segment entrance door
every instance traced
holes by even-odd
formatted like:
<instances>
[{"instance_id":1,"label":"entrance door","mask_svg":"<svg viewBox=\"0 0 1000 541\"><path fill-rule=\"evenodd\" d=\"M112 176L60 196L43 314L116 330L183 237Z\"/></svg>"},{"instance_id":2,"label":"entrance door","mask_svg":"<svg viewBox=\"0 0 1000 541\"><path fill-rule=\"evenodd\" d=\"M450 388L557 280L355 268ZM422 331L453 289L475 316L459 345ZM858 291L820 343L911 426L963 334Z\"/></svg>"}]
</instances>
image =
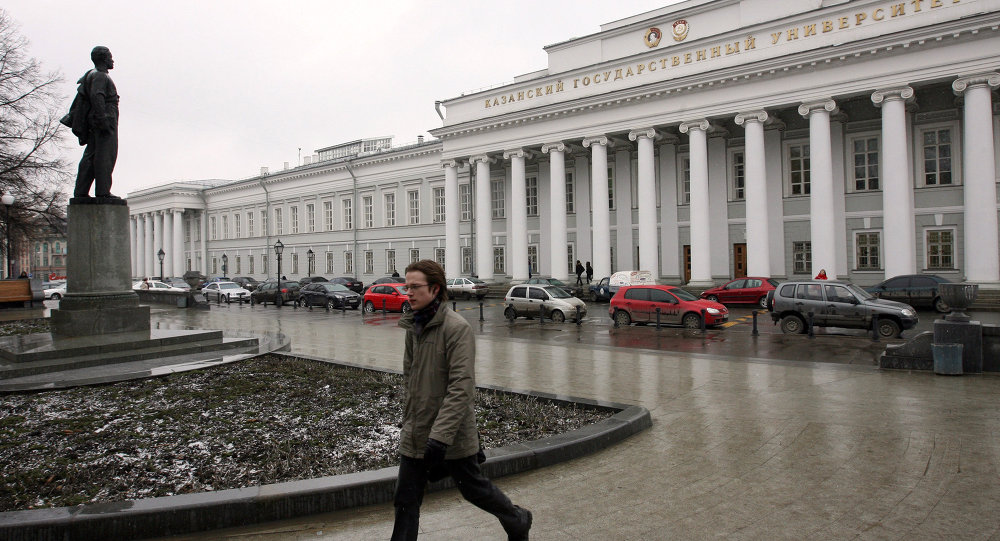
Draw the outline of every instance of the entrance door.
<instances>
[{"instance_id":1,"label":"entrance door","mask_svg":"<svg viewBox=\"0 0 1000 541\"><path fill-rule=\"evenodd\" d=\"M746 243L737 243L733 245L734 263L734 271L733 278L741 278L746 277L746 261L747 257L746 252Z\"/></svg>"},{"instance_id":2,"label":"entrance door","mask_svg":"<svg viewBox=\"0 0 1000 541\"><path fill-rule=\"evenodd\" d=\"M690 282L691 276L691 245L684 245L683 248L684 275L684 283Z\"/></svg>"}]
</instances>

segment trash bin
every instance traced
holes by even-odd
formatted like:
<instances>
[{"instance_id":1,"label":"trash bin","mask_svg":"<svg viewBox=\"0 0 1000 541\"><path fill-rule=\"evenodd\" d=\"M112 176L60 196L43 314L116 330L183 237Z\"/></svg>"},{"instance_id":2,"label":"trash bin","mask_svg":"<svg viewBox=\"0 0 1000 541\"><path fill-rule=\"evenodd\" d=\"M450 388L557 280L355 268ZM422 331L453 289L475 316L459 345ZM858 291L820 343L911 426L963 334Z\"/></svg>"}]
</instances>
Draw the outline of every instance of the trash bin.
<instances>
[{"instance_id":1,"label":"trash bin","mask_svg":"<svg viewBox=\"0 0 1000 541\"><path fill-rule=\"evenodd\" d=\"M933 343L932 348L934 373L942 375L963 375L962 361L963 353L963 344L956 344L952 343L942 344Z\"/></svg>"}]
</instances>

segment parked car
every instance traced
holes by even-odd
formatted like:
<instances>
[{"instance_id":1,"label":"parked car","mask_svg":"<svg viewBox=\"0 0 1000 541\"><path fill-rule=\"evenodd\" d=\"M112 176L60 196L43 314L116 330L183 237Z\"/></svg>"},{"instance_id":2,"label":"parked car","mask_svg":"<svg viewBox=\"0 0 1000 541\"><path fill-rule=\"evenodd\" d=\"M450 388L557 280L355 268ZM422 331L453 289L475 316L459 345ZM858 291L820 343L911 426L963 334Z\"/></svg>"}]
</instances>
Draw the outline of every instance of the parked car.
<instances>
[{"instance_id":1,"label":"parked car","mask_svg":"<svg viewBox=\"0 0 1000 541\"><path fill-rule=\"evenodd\" d=\"M581 319L586 316L587 310L586 304L559 286L549 285L522 284L511 287L504 298L504 315L509 321L521 316L530 318L538 316L541 311L545 317L557 322L562 322L569 318L576 320L578 311Z\"/></svg>"},{"instance_id":2,"label":"parked car","mask_svg":"<svg viewBox=\"0 0 1000 541\"><path fill-rule=\"evenodd\" d=\"M383 305L387 311L399 311L405 313L409 312L411 309L405 287L401 284L374 284L368 288L364 295L364 311L370 313L383 309Z\"/></svg>"},{"instance_id":3,"label":"parked car","mask_svg":"<svg viewBox=\"0 0 1000 541\"><path fill-rule=\"evenodd\" d=\"M328 280L332 283L335 283L343 285L356 292L360 294L364 292L364 285L361 281L351 277L339 277Z\"/></svg>"},{"instance_id":4,"label":"parked car","mask_svg":"<svg viewBox=\"0 0 1000 541\"><path fill-rule=\"evenodd\" d=\"M874 315L878 315L877 333L882 337L891 338L899 336L903 330L913 328L918 322L917 314L909 304L877 298L856 285L847 282L823 280L806 280L783 283L768 295L768 308L775 323L780 323L781 329L786 334L806 333L808 313L813 313L813 326L866 329L872 329Z\"/></svg>"},{"instance_id":5,"label":"parked car","mask_svg":"<svg viewBox=\"0 0 1000 541\"><path fill-rule=\"evenodd\" d=\"M456 298L460 297L468 300L474 296L481 301L487 295L489 288L487 283L477 278L468 278L462 277L447 280L446 284L449 297Z\"/></svg>"},{"instance_id":6,"label":"parked car","mask_svg":"<svg viewBox=\"0 0 1000 541\"><path fill-rule=\"evenodd\" d=\"M250 301L251 305L272 303L273 304L284 304L298 299L299 289L298 281L281 280L279 289L277 280L262 282L250 295Z\"/></svg>"},{"instance_id":7,"label":"parked car","mask_svg":"<svg viewBox=\"0 0 1000 541\"><path fill-rule=\"evenodd\" d=\"M678 324L688 328L700 328L704 309L705 326L719 325L728 321L729 311L725 306L717 302L697 298L692 294L676 286L660 285L621 286L612 299L609 308L609 315L618 326L626 326L632 323L655 323L657 319L657 307L660 311L660 321L664 324Z\"/></svg>"},{"instance_id":8,"label":"parked car","mask_svg":"<svg viewBox=\"0 0 1000 541\"><path fill-rule=\"evenodd\" d=\"M345 307L357 309L361 302L361 296L343 285L325 281L309 283L299 289L299 303L304 306L324 306L329 310Z\"/></svg>"},{"instance_id":9,"label":"parked car","mask_svg":"<svg viewBox=\"0 0 1000 541\"><path fill-rule=\"evenodd\" d=\"M583 294L583 288L574 285L572 286L561 281L561 280L549 277L534 277L527 280L525 283L532 285L551 285L560 287L570 294L581 298Z\"/></svg>"},{"instance_id":10,"label":"parked car","mask_svg":"<svg viewBox=\"0 0 1000 541\"><path fill-rule=\"evenodd\" d=\"M65 296L67 287L65 281L61 282L52 282L48 283L48 287L43 286L44 298L54 300L60 300L62 296Z\"/></svg>"},{"instance_id":11,"label":"parked car","mask_svg":"<svg viewBox=\"0 0 1000 541\"><path fill-rule=\"evenodd\" d=\"M248 300L251 292L232 281L224 281L220 282L212 282L206 285L202 288L201 292L209 302L216 301L237 302L241 299Z\"/></svg>"},{"instance_id":12,"label":"parked car","mask_svg":"<svg viewBox=\"0 0 1000 541\"><path fill-rule=\"evenodd\" d=\"M318 282L328 282L328 280L321 276L309 276L301 278L298 280L300 287L313 283Z\"/></svg>"},{"instance_id":13,"label":"parked car","mask_svg":"<svg viewBox=\"0 0 1000 541\"><path fill-rule=\"evenodd\" d=\"M232 281L238 284L245 289L251 292L258 286L260 282L255 279L251 277L243 276L237 276L232 279Z\"/></svg>"},{"instance_id":14,"label":"parked car","mask_svg":"<svg viewBox=\"0 0 1000 541\"><path fill-rule=\"evenodd\" d=\"M148 280L149 288L151 290L155 289L157 290L161 290L184 291L180 288L174 287L164 282L157 280ZM142 282L141 280L133 283L133 290L142 290Z\"/></svg>"},{"instance_id":15,"label":"parked car","mask_svg":"<svg viewBox=\"0 0 1000 541\"><path fill-rule=\"evenodd\" d=\"M173 287L187 291L191 289L190 285L181 277L169 277L163 281Z\"/></svg>"},{"instance_id":16,"label":"parked car","mask_svg":"<svg viewBox=\"0 0 1000 541\"><path fill-rule=\"evenodd\" d=\"M760 308L765 309L767 304L767 294L775 288L779 282L775 279L763 277L743 277L731 281L718 287L708 289L701 293L700 298L725 304L755 304Z\"/></svg>"},{"instance_id":17,"label":"parked car","mask_svg":"<svg viewBox=\"0 0 1000 541\"><path fill-rule=\"evenodd\" d=\"M593 302L609 301L614 295L610 289L610 277L604 277L599 281L589 286L590 297Z\"/></svg>"},{"instance_id":18,"label":"parked car","mask_svg":"<svg viewBox=\"0 0 1000 541\"><path fill-rule=\"evenodd\" d=\"M376 285L387 284L401 284L405 283L405 279L401 277L394 277L391 276L379 278L373 281L367 286L363 289L366 291L369 290L372 286Z\"/></svg>"},{"instance_id":19,"label":"parked car","mask_svg":"<svg viewBox=\"0 0 1000 541\"><path fill-rule=\"evenodd\" d=\"M620 287L638 285L654 285L655 281L650 271L643 271L621 271L613 273L609 278L608 290L612 299Z\"/></svg>"},{"instance_id":20,"label":"parked car","mask_svg":"<svg viewBox=\"0 0 1000 541\"><path fill-rule=\"evenodd\" d=\"M950 308L942 300L938 292L938 286L942 283L950 283L950 281L940 276L927 274L916 274L896 276L864 290L879 298L905 303L915 307L932 308L941 313L949 312Z\"/></svg>"}]
</instances>

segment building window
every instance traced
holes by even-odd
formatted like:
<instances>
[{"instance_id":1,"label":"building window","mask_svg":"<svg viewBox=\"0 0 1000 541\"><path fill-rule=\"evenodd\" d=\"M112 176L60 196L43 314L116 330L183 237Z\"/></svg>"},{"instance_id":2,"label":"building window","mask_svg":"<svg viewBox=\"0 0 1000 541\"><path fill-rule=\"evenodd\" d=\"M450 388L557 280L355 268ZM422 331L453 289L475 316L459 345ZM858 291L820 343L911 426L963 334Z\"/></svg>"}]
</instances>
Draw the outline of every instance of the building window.
<instances>
[{"instance_id":1,"label":"building window","mask_svg":"<svg viewBox=\"0 0 1000 541\"><path fill-rule=\"evenodd\" d=\"M570 242L567 246L567 270L570 275L575 275L575 261L574 252L575 246Z\"/></svg>"},{"instance_id":2,"label":"building window","mask_svg":"<svg viewBox=\"0 0 1000 541\"><path fill-rule=\"evenodd\" d=\"M395 201L395 193L384 193L384 207L385 227L394 227L396 222Z\"/></svg>"},{"instance_id":3,"label":"building window","mask_svg":"<svg viewBox=\"0 0 1000 541\"><path fill-rule=\"evenodd\" d=\"M420 252L418 248L411 248L409 252L410 253L410 257L409 259L410 263L415 263L419 261L420 259Z\"/></svg>"},{"instance_id":4,"label":"building window","mask_svg":"<svg viewBox=\"0 0 1000 541\"><path fill-rule=\"evenodd\" d=\"M941 230L926 230L926 239L927 268L947 270L954 269L954 231L950 229L945 229Z\"/></svg>"},{"instance_id":5,"label":"building window","mask_svg":"<svg viewBox=\"0 0 1000 541\"><path fill-rule=\"evenodd\" d=\"M444 268L445 266L445 248L435 248L435 261Z\"/></svg>"},{"instance_id":6,"label":"building window","mask_svg":"<svg viewBox=\"0 0 1000 541\"><path fill-rule=\"evenodd\" d=\"M274 211L275 235L283 235L283 223L282 208L275 208Z\"/></svg>"},{"instance_id":7,"label":"building window","mask_svg":"<svg viewBox=\"0 0 1000 541\"><path fill-rule=\"evenodd\" d=\"M616 209L615 202L614 175L614 168L610 166L608 168L608 187L609 209L612 210Z\"/></svg>"},{"instance_id":8,"label":"building window","mask_svg":"<svg viewBox=\"0 0 1000 541\"><path fill-rule=\"evenodd\" d=\"M812 266L811 259L811 242L807 241L797 241L793 243L793 272L796 273L803 274L808 273Z\"/></svg>"},{"instance_id":9,"label":"building window","mask_svg":"<svg viewBox=\"0 0 1000 541\"><path fill-rule=\"evenodd\" d=\"M505 218L505 204L504 179L500 178L498 179L491 179L490 183L491 189L491 202L492 218Z\"/></svg>"},{"instance_id":10,"label":"building window","mask_svg":"<svg viewBox=\"0 0 1000 541\"><path fill-rule=\"evenodd\" d=\"M261 210L260 213L261 230L262 236L268 236L268 215L266 210Z\"/></svg>"},{"instance_id":11,"label":"building window","mask_svg":"<svg viewBox=\"0 0 1000 541\"><path fill-rule=\"evenodd\" d=\"M251 238L255 236L254 221L254 216L253 212L249 212L246 214L247 222L247 235Z\"/></svg>"},{"instance_id":12,"label":"building window","mask_svg":"<svg viewBox=\"0 0 1000 541\"><path fill-rule=\"evenodd\" d=\"M218 240L217 229L217 218L214 216L210 218L210 240Z\"/></svg>"},{"instance_id":13,"label":"building window","mask_svg":"<svg viewBox=\"0 0 1000 541\"><path fill-rule=\"evenodd\" d=\"M386 273L392 275L396 270L396 266L395 262L396 258L395 249L386 249Z\"/></svg>"},{"instance_id":14,"label":"building window","mask_svg":"<svg viewBox=\"0 0 1000 541\"><path fill-rule=\"evenodd\" d=\"M212 257L212 274L218 274L218 261L216 257Z\"/></svg>"},{"instance_id":15,"label":"building window","mask_svg":"<svg viewBox=\"0 0 1000 541\"><path fill-rule=\"evenodd\" d=\"M879 190L879 139L875 136L854 138L852 142L854 191L870 191Z\"/></svg>"},{"instance_id":16,"label":"building window","mask_svg":"<svg viewBox=\"0 0 1000 541\"><path fill-rule=\"evenodd\" d=\"M806 195L810 194L810 169L809 144L797 144L788 146L789 166L789 173L790 191L791 195Z\"/></svg>"},{"instance_id":17,"label":"building window","mask_svg":"<svg viewBox=\"0 0 1000 541\"><path fill-rule=\"evenodd\" d=\"M420 215L419 208L419 192L416 190L407 191L408 203L408 213L409 219L408 223L411 225L419 224L419 219Z\"/></svg>"},{"instance_id":18,"label":"building window","mask_svg":"<svg viewBox=\"0 0 1000 541\"><path fill-rule=\"evenodd\" d=\"M295 234L299 233L299 207L296 205L290 208L291 233Z\"/></svg>"},{"instance_id":19,"label":"building window","mask_svg":"<svg viewBox=\"0 0 1000 541\"><path fill-rule=\"evenodd\" d=\"M254 274L255 272L255 267L254 258L251 254L248 257L248 273L250 274Z\"/></svg>"},{"instance_id":20,"label":"building window","mask_svg":"<svg viewBox=\"0 0 1000 541\"><path fill-rule=\"evenodd\" d=\"M529 273L534 274L539 274L538 259L538 245L528 245L528 255Z\"/></svg>"},{"instance_id":21,"label":"building window","mask_svg":"<svg viewBox=\"0 0 1000 541\"><path fill-rule=\"evenodd\" d=\"M473 259L472 247L465 246L467 247L462 247L462 274L471 274L472 271Z\"/></svg>"},{"instance_id":22,"label":"building window","mask_svg":"<svg viewBox=\"0 0 1000 541\"><path fill-rule=\"evenodd\" d=\"M364 223L364 228L368 229L373 228L374 224L373 215L373 197L369 195L369 196L362 196L363 211Z\"/></svg>"},{"instance_id":23,"label":"building window","mask_svg":"<svg viewBox=\"0 0 1000 541\"><path fill-rule=\"evenodd\" d=\"M928 186L953 184L952 165L952 147L951 128L936 128L922 131L923 183Z\"/></svg>"},{"instance_id":24,"label":"building window","mask_svg":"<svg viewBox=\"0 0 1000 541\"><path fill-rule=\"evenodd\" d=\"M236 257L235 255L235 274L237 275L242 274L241 267L241 258L238 254Z\"/></svg>"},{"instance_id":25,"label":"building window","mask_svg":"<svg viewBox=\"0 0 1000 541\"><path fill-rule=\"evenodd\" d=\"M187 227L184 228L185 236L185 243L189 243L191 242L192 234L192 223L190 220L186 220L187 222Z\"/></svg>"},{"instance_id":26,"label":"building window","mask_svg":"<svg viewBox=\"0 0 1000 541\"><path fill-rule=\"evenodd\" d=\"M266 251L260 256L261 262L261 268L263 273L266 274L269 272L268 253L267 255Z\"/></svg>"},{"instance_id":27,"label":"building window","mask_svg":"<svg viewBox=\"0 0 1000 541\"><path fill-rule=\"evenodd\" d=\"M459 187L460 211L461 209L460 221L470 221L472 218L472 214L471 193L470 184L461 184Z\"/></svg>"},{"instance_id":28,"label":"building window","mask_svg":"<svg viewBox=\"0 0 1000 541\"><path fill-rule=\"evenodd\" d=\"M504 252L505 250L503 246L493 246L494 272L496 274L505 274L505 256Z\"/></svg>"},{"instance_id":29,"label":"building window","mask_svg":"<svg viewBox=\"0 0 1000 541\"><path fill-rule=\"evenodd\" d=\"M681 191L680 198L680 204L690 204L691 180L691 161L689 156L683 156L679 161L681 169L679 174Z\"/></svg>"},{"instance_id":30,"label":"building window","mask_svg":"<svg viewBox=\"0 0 1000 541\"><path fill-rule=\"evenodd\" d=\"M228 239L229 237L228 220L228 216L223 215L221 220L222 224L221 229L221 233L222 239Z\"/></svg>"},{"instance_id":31,"label":"building window","mask_svg":"<svg viewBox=\"0 0 1000 541\"><path fill-rule=\"evenodd\" d=\"M365 250L365 273L370 275L374 273L374 256L373 251L369 250Z\"/></svg>"},{"instance_id":32,"label":"building window","mask_svg":"<svg viewBox=\"0 0 1000 541\"><path fill-rule=\"evenodd\" d=\"M316 232L315 223L315 204L306 204L307 218L307 232Z\"/></svg>"},{"instance_id":33,"label":"building window","mask_svg":"<svg viewBox=\"0 0 1000 541\"><path fill-rule=\"evenodd\" d=\"M537 177L526 177L526 194L527 216L538 216L539 212L538 207L538 186Z\"/></svg>"},{"instance_id":34,"label":"building window","mask_svg":"<svg viewBox=\"0 0 1000 541\"><path fill-rule=\"evenodd\" d=\"M860 232L855 235L856 247L856 268L859 270L878 270L881 268L880 263L880 234L877 232Z\"/></svg>"},{"instance_id":35,"label":"building window","mask_svg":"<svg viewBox=\"0 0 1000 541\"><path fill-rule=\"evenodd\" d=\"M334 273L334 253L331 251L326 251L326 273L330 274Z\"/></svg>"},{"instance_id":36,"label":"building window","mask_svg":"<svg viewBox=\"0 0 1000 541\"><path fill-rule=\"evenodd\" d=\"M342 199L343 211L343 227L345 230L349 230L353 228L352 211L352 199Z\"/></svg>"},{"instance_id":37,"label":"building window","mask_svg":"<svg viewBox=\"0 0 1000 541\"><path fill-rule=\"evenodd\" d=\"M575 193L574 172L567 172L565 185L566 195L566 213L575 213Z\"/></svg>"},{"instance_id":38,"label":"building window","mask_svg":"<svg viewBox=\"0 0 1000 541\"><path fill-rule=\"evenodd\" d=\"M333 206L332 201L324 201L324 211L325 229L328 231L334 231Z\"/></svg>"},{"instance_id":39,"label":"building window","mask_svg":"<svg viewBox=\"0 0 1000 541\"><path fill-rule=\"evenodd\" d=\"M732 153L732 177L733 181L732 198L735 201L745 200L745 155L743 151Z\"/></svg>"},{"instance_id":40,"label":"building window","mask_svg":"<svg viewBox=\"0 0 1000 541\"><path fill-rule=\"evenodd\" d=\"M436 223L444 222L445 218L445 190L443 187L437 188L437 187L433 189L434 212L433 221Z\"/></svg>"},{"instance_id":41,"label":"building window","mask_svg":"<svg viewBox=\"0 0 1000 541\"><path fill-rule=\"evenodd\" d=\"M344 258L345 274L352 275L354 274L353 267L353 251L345 251Z\"/></svg>"}]
</instances>

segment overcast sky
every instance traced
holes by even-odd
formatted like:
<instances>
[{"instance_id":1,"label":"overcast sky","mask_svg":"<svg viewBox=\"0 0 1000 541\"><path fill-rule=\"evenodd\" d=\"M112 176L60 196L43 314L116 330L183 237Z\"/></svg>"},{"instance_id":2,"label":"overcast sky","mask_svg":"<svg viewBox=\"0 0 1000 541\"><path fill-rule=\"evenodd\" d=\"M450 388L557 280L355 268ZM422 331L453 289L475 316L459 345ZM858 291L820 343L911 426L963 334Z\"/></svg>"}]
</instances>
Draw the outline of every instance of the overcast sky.
<instances>
[{"instance_id":1,"label":"overcast sky","mask_svg":"<svg viewBox=\"0 0 1000 541\"><path fill-rule=\"evenodd\" d=\"M515 76L547 67L543 46L598 32L601 24L661 7L678 0L566 0L487 2L465 0L360 2L350 1L108 1L5 0L2 6L30 42L29 55L63 76L64 107L67 111L76 81L91 65L88 52L98 43L110 47L116 62L111 74L121 96L120 142L112 192L118 195L176 180L235 179L256 175L262 165L279 171L287 160L292 166L316 149L364 137L393 135L395 145L413 141L441 124L433 102L512 80ZM68 136L65 154L75 166L83 150Z\"/></svg>"}]
</instances>

